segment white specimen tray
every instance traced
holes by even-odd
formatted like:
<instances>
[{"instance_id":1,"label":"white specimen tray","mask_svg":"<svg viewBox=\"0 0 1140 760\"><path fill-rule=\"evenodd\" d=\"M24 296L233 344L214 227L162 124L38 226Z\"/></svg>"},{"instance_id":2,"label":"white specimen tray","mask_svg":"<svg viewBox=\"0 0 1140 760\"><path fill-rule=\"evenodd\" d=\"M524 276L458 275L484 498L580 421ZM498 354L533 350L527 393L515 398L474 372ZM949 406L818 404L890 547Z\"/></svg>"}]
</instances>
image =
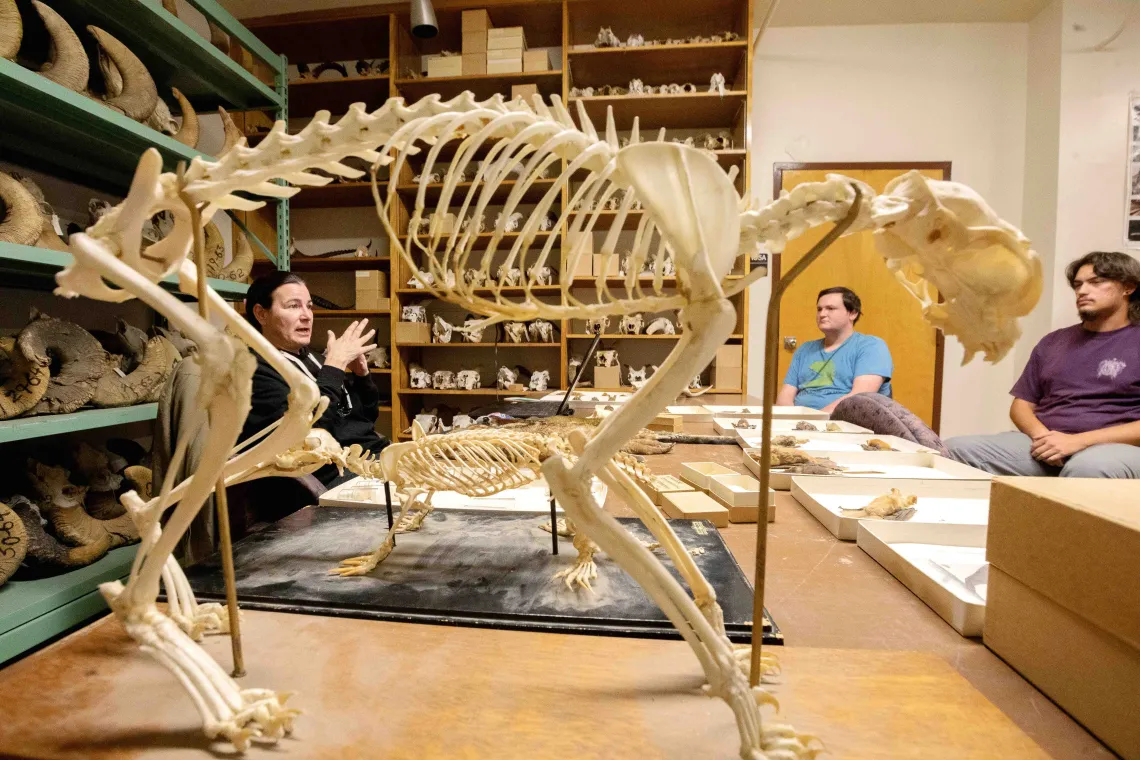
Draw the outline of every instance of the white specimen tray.
<instances>
[{"instance_id":1,"label":"white specimen tray","mask_svg":"<svg viewBox=\"0 0 1140 760\"><path fill-rule=\"evenodd\" d=\"M773 419L815 420L826 420L830 418L830 413L808 407L792 406L773 406ZM763 408L762 404L729 406L721 405L706 405L704 407L716 417L754 418L758 419L763 417Z\"/></svg>"},{"instance_id":2,"label":"white specimen tray","mask_svg":"<svg viewBox=\"0 0 1140 760\"><path fill-rule=\"evenodd\" d=\"M580 391L573 391L570 396L569 406L573 409L590 411L599 406L612 405L616 406L623 404L629 400L633 394L628 392ZM541 398L542 401L550 401L559 402L565 397L565 391L554 391Z\"/></svg>"},{"instance_id":3,"label":"white specimen tray","mask_svg":"<svg viewBox=\"0 0 1140 760\"><path fill-rule=\"evenodd\" d=\"M699 405L672 405L666 407L665 413L683 416L683 421L700 422L708 422L712 421L713 417L706 407Z\"/></svg>"},{"instance_id":4,"label":"white specimen tray","mask_svg":"<svg viewBox=\"0 0 1140 760\"><path fill-rule=\"evenodd\" d=\"M933 450L916 443L898 437L886 435L876 435L872 433L817 433L800 431L784 432L773 430L773 435L792 435L807 442L796 445L796 449L817 456L817 452L864 452L862 445L872 439L883 441L899 452L933 452ZM745 435L745 433L756 433L757 431L741 430L737 438L743 448L761 448L761 435Z\"/></svg>"},{"instance_id":5,"label":"white specimen tray","mask_svg":"<svg viewBox=\"0 0 1140 760\"><path fill-rule=\"evenodd\" d=\"M788 419L773 419L772 424L773 434L818 434L826 432L825 425L832 424L838 426L841 433L872 433L869 429L844 421ZM735 435L740 439L754 438L758 440L761 436L761 428L762 420L757 418L717 417L713 419L714 428L722 435ZM802 422L807 422L817 427L818 431L796 431L796 425ZM733 425L741 420L755 424L755 428L738 428Z\"/></svg>"},{"instance_id":6,"label":"white specimen tray","mask_svg":"<svg viewBox=\"0 0 1140 760\"><path fill-rule=\"evenodd\" d=\"M986 525L988 521L990 480L961 480L911 479L797 475L792 477L791 495L832 533L841 540L856 541L858 523L875 519L846 516L840 509L861 509L877 497L897 488L905 494L918 496L915 515L905 524L932 523Z\"/></svg>"},{"instance_id":7,"label":"white specimen tray","mask_svg":"<svg viewBox=\"0 0 1140 760\"><path fill-rule=\"evenodd\" d=\"M862 520L858 527L857 542L861 548L936 612L963 636L981 637L984 620L988 566L985 556L987 526Z\"/></svg>"},{"instance_id":8,"label":"white specimen tray","mask_svg":"<svg viewBox=\"0 0 1140 760\"><path fill-rule=\"evenodd\" d=\"M507 490L485 497L469 497L452 491L439 491L434 494L432 501L433 506L440 509L460 509L514 512L549 512L549 490L544 480L540 479L520 488ZM384 484L382 480L357 477L326 492L319 497L319 506L385 508ZM592 481L592 491L598 505L604 505L609 488L595 477ZM393 497L393 508L397 509L398 505ZM557 512L562 508L556 505Z\"/></svg>"},{"instance_id":9,"label":"white specimen tray","mask_svg":"<svg viewBox=\"0 0 1140 760\"><path fill-rule=\"evenodd\" d=\"M933 453L925 452L897 452L833 451L822 450L813 452L810 456L827 458L851 471L817 477L850 480L871 478L906 481L919 480L990 480L994 476L986 472ZM777 490L790 490L792 480L797 475L773 470L770 477L770 487ZM749 454L760 455L759 447L744 449L746 467L758 475L760 466Z\"/></svg>"}]
</instances>

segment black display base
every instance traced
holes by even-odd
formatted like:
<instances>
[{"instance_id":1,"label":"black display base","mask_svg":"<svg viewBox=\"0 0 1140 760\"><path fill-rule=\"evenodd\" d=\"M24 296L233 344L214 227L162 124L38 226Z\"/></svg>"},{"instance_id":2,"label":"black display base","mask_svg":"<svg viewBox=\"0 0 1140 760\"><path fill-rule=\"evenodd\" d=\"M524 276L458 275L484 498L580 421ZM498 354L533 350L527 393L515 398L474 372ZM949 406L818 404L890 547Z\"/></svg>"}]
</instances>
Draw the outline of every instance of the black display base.
<instances>
[{"instance_id":1,"label":"black display base","mask_svg":"<svg viewBox=\"0 0 1140 760\"><path fill-rule=\"evenodd\" d=\"M328 572L346 558L371 553L381 541L388 521L383 510L309 506L234 544L239 604L245 608L370 619L568 633L680 639L679 634L637 583L603 552L597 555L598 578L592 582L594 591L572 590L552 578L557 571L570 567L577 555L568 538L560 539L560 553L553 556L550 535L538 526L549 522L549 515L447 509L431 512L420 531L398 534L394 552L367 576L342 578ZM716 591L730 639L738 643L750 642L753 589L716 529L704 521L669 520L687 549L704 549L693 558ZM191 586L200 600L224 601L224 585L218 555L186 570ZM652 540L648 530L635 518L619 518L624 527L644 542ZM764 644L783 644L782 635L766 614ZM671 563L658 551L670 573L681 580Z\"/></svg>"}]
</instances>

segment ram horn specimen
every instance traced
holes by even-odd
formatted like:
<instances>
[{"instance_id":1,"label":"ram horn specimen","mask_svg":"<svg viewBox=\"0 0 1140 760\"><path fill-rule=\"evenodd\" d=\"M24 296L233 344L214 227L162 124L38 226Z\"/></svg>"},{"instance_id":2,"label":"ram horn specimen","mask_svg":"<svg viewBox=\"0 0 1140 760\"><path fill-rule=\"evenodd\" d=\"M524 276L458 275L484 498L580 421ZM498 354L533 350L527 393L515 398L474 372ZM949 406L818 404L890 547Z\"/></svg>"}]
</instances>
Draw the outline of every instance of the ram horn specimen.
<instances>
[{"instance_id":1,"label":"ram horn specimen","mask_svg":"<svg viewBox=\"0 0 1140 760\"><path fill-rule=\"evenodd\" d=\"M38 0L33 0L33 5L41 18L50 37L50 51L48 61L39 69L39 73L46 78L74 91L82 93L86 92L89 74L89 59L78 36L69 24L49 6Z\"/></svg>"},{"instance_id":2,"label":"ram horn specimen","mask_svg":"<svg viewBox=\"0 0 1140 760\"><path fill-rule=\"evenodd\" d=\"M137 492L140 497L149 500L153 494L153 472L150 468L140 465L132 465L125 468L123 473L131 487Z\"/></svg>"},{"instance_id":3,"label":"ram horn specimen","mask_svg":"<svg viewBox=\"0 0 1140 760\"><path fill-rule=\"evenodd\" d=\"M15 0L0 0L0 57L10 60L15 60L22 41L23 28L22 19L17 6Z\"/></svg>"},{"instance_id":4,"label":"ram horn specimen","mask_svg":"<svg viewBox=\"0 0 1140 760\"><path fill-rule=\"evenodd\" d=\"M33 414L54 414L74 412L92 399L98 382L108 367L107 354L96 339L87 331L73 323L53 318L33 310L32 321L20 333L17 341L38 356L48 356L60 366L52 375L46 391L33 410Z\"/></svg>"},{"instance_id":5,"label":"ram horn specimen","mask_svg":"<svg viewBox=\"0 0 1140 760\"><path fill-rule=\"evenodd\" d=\"M30 352L35 343L29 339L22 343L15 338L0 337L0 420L16 417L29 411L41 400L47 390L50 379L50 358L45 354L36 355Z\"/></svg>"},{"instance_id":6,"label":"ram horn specimen","mask_svg":"<svg viewBox=\"0 0 1140 760\"><path fill-rule=\"evenodd\" d=\"M111 539L105 536L94 543L72 547L64 544L44 530L41 523L41 514L39 508L25 496L17 495L8 499L7 503L21 520L27 535L27 550L24 562L35 574L51 574L58 571L72 569L89 565L104 556L111 549Z\"/></svg>"},{"instance_id":7,"label":"ram horn specimen","mask_svg":"<svg viewBox=\"0 0 1140 760\"><path fill-rule=\"evenodd\" d=\"M121 356L124 360L123 372L130 372L142 362L147 346L148 337L146 332L128 323L120 317L116 319L117 330L113 333L93 329L91 333L108 353Z\"/></svg>"},{"instance_id":8,"label":"ram horn specimen","mask_svg":"<svg viewBox=\"0 0 1140 760\"><path fill-rule=\"evenodd\" d=\"M220 158L226 155L236 146L243 141L245 136L242 131L238 128L229 114L223 107L219 106L217 110L222 121L224 132L224 142L217 155Z\"/></svg>"},{"instance_id":9,"label":"ram horn specimen","mask_svg":"<svg viewBox=\"0 0 1140 760\"><path fill-rule=\"evenodd\" d=\"M33 198L36 204L40 221L40 234L32 244L37 247L67 252L69 250L66 244L55 231L54 224L54 210L47 202L43 191L36 182L29 177L13 174L13 176Z\"/></svg>"},{"instance_id":10,"label":"ram horn specimen","mask_svg":"<svg viewBox=\"0 0 1140 760\"><path fill-rule=\"evenodd\" d=\"M87 27L97 40L100 48L100 67L104 74L106 89L105 104L136 121L144 122L155 112L159 99L157 87L143 63L120 41L105 31L93 25Z\"/></svg>"},{"instance_id":11,"label":"ram horn specimen","mask_svg":"<svg viewBox=\"0 0 1140 760\"><path fill-rule=\"evenodd\" d=\"M225 243L220 230L215 223L210 222L205 225L204 236L205 268L208 277L217 278L224 267L225 253Z\"/></svg>"},{"instance_id":12,"label":"ram horn specimen","mask_svg":"<svg viewBox=\"0 0 1140 760\"><path fill-rule=\"evenodd\" d=\"M0 502L0 587L4 584L19 568L25 557L28 547L28 536L22 520L9 505Z\"/></svg>"},{"instance_id":13,"label":"ram horn specimen","mask_svg":"<svg viewBox=\"0 0 1140 760\"><path fill-rule=\"evenodd\" d=\"M162 0L162 7L176 18L178 18L177 4L176 0Z\"/></svg>"},{"instance_id":14,"label":"ram horn specimen","mask_svg":"<svg viewBox=\"0 0 1140 760\"><path fill-rule=\"evenodd\" d=\"M179 105L182 119L181 127L171 135L174 139L192 148L196 148L200 135L200 123L197 114L192 105L182 92L176 88L171 88L173 94Z\"/></svg>"},{"instance_id":15,"label":"ram horn specimen","mask_svg":"<svg viewBox=\"0 0 1140 760\"><path fill-rule=\"evenodd\" d=\"M28 460L28 478L37 496L37 504L41 513L48 521L56 535L66 542L78 546L101 545L107 541L113 549L139 540L139 533L133 519L127 514L108 520L99 520L92 517L83 509L88 489L71 483L69 471L61 467L43 464L34 460Z\"/></svg>"},{"instance_id":16,"label":"ram horn specimen","mask_svg":"<svg viewBox=\"0 0 1140 760\"><path fill-rule=\"evenodd\" d=\"M242 283L247 282L254 263L254 252L246 234L234 225L232 230L235 251L230 263L218 273L217 277L228 281Z\"/></svg>"},{"instance_id":17,"label":"ram horn specimen","mask_svg":"<svg viewBox=\"0 0 1140 760\"><path fill-rule=\"evenodd\" d=\"M118 500L117 494L125 476L113 471L108 453L82 441L73 451L72 459L76 469L83 479L88 489L85 510L97 520L106 520L124 515L126 510Z\"/></svg>"},{"instance_id":18,"label":"ram horn specimen","mask_svg":"<svg viewBox=\"0 0 1140 760\"><path fill-rule=\"evenodd\" d=\"M181 358L179 352L171 342L160 336L152 338L147 342L143 359L134 370L122 377L117 372L109 371L99 379L95 392L91 400L94 405L101 407L113 407L128 406L151 401L157 401L163 386L177 363Z\"/></svg>"},{"instance_id":19,"label":"ram horn specimen","mask_svg":"<svg viewBox=\"0 0 1140 760\"><path fill-rule=\"evenodd\" d=\"M20 245L34 245L42 233L42 214L37 200L19 180L4 172L0 172L0 200L3 206L3 217L0 221L0 241Z\"/></svg>"}]
</instances>

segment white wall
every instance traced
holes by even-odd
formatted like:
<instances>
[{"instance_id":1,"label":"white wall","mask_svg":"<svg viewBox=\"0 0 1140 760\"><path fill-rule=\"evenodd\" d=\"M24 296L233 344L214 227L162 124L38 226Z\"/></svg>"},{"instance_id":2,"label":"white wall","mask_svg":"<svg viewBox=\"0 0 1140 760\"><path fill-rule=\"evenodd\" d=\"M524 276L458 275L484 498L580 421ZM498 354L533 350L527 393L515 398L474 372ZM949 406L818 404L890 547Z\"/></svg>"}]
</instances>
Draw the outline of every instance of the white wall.
<instances>
[{"instance_id":1,"label":"white wall","mask_svg":"<svg viewBox=\"0 0 1140 760\"><path fill-rule=\"evenodd\" d=\"M1019 225L1021 218L1026 132L1027 24L927 24L882 26L771 28L766 31L755 57L754 84L752 193L762 203L771 199L772 163L787 161L952 161L953 178L973 186L1006 220ZM946 352L942 431L944 435L1008 430L1008 392L1019 368L1012 357L992 367L978 361L961 369L962 349L950 338ZM753 288L750 333L753 341L749 371L749 393L760 394L762 385L761 351L768 286L764 281Z\"/></svg>"}]
</instances>

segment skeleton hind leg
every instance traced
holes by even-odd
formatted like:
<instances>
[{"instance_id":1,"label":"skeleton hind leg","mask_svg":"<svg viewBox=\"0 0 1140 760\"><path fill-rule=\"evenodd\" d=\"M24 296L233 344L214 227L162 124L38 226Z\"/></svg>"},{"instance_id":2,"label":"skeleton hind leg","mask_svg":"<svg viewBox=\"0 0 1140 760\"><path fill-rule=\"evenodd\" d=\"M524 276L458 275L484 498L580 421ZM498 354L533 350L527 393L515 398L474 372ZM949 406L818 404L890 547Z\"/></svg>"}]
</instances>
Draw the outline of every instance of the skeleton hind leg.
<instances>
[{"instance_id":1,"label":"skeleton hind leg","mask_svg":"<svg viewBox=\"0 0 1140 760\"><path fill-rule=\"evenodd\" d=\"M341 562L339 567L331 569L329 573L340 577L361 576L370 572L391 553L395 544L396 529L404 522L417 497L422 493L429 493L428 502L431 494L423 489L412 488L408 490L400 506L400 512L391 529L387 529L382 543L370 554L347 558Z\"/></svg>"}]
</instances>

